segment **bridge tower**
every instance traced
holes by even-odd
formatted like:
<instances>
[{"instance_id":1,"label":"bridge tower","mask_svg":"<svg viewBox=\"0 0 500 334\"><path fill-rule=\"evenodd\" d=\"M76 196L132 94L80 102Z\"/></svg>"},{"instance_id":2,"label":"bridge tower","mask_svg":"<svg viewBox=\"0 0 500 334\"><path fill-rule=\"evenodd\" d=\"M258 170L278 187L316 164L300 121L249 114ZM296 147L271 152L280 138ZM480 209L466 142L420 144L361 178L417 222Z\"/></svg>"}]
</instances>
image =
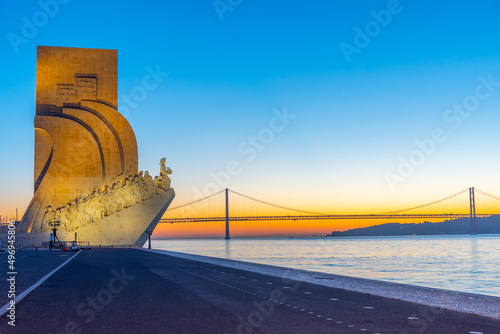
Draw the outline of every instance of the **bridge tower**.
<instances>
[{"instance_id":1,"label":"bridge tower","mask_svg":"<svg viewBox=\"0 0 500 334\"><path fill-rule=\"evenodd\" d=\"M225 191L225 202L226 224L226 232L225 239L228 240L230 239L229 230L229 213L228 188L226 188Z\"/></svg>"},{"instance_id":2,"label":"bridge tower","mask_svg":"<svg viewBox=\"0 0 500 334\"><path fill-rule=\"evenodd\" d=\"M475 200L474 187L470 187L469 190L470 209L471 227L471 234L475 234L477 232L476 223L476 211Z\"/></svg>"}]
</instances>

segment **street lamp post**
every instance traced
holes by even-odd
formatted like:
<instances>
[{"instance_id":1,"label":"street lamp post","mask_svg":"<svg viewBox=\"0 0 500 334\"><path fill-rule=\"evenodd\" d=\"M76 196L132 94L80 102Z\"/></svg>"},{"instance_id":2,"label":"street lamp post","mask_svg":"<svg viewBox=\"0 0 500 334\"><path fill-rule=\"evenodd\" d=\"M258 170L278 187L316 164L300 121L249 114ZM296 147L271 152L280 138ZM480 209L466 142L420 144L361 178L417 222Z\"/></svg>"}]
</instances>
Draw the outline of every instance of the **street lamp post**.
<instances>
[{"instance_id":1,"label":"street lamp post","mask_svg":"<svg viewBox=\"0 0 500 334\"><path fill-rule=\"evenodd\" d=\"M146 230L147 235L148 233L148 238L149 242L148 245L148 249L151 249L151 236L153 232L154 231Z\"/></svg>"},{"instance_id":2,"label":"street lamp post","mask_svg":"<svg viewBox=\"0 0 500 334\"><path fill-rule=\"evenodd\" d=\"M60 225L60 221L56 218L54 218L49 222L49 226L52 227L53 235L53 242L51 239L49 245L49 249L51 249L54 247L54 243L58 242L57 243L57 245L59 244L59 240L56 233L57 231L57 227L61 226Z\"/></svg>"}]
</instances>

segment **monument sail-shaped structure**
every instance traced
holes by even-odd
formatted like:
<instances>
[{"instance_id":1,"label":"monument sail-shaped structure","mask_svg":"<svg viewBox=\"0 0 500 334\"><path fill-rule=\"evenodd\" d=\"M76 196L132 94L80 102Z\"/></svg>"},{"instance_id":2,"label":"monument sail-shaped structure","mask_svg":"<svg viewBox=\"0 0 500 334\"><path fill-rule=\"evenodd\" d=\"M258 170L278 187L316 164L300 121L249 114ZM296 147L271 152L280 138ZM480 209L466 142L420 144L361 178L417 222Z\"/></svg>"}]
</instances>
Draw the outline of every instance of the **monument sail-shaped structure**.
<instances>
[{"instance_id":1,"label":"monument sail-shaped structure","mask_svg":"<svg viewBox=\"0 0 500 334\"><path fill-rule=\"evenodd\" d=\"M34 196L18 227L18 232L29 242L48 241L49 225L55 219L59 225L58 235L69 237L76 232L79 239L94 244L131 244L142 246L147 238L145 231L153 229L175 195L168 176L171 172L162 159L160 175L153 179L148 172L144 174L138 170L138 152L135 134L127 120L117 110L118 50L91 49L39 46L37 52L36 102L34 127L35 132Z\"/></svg>"}]
</instances>

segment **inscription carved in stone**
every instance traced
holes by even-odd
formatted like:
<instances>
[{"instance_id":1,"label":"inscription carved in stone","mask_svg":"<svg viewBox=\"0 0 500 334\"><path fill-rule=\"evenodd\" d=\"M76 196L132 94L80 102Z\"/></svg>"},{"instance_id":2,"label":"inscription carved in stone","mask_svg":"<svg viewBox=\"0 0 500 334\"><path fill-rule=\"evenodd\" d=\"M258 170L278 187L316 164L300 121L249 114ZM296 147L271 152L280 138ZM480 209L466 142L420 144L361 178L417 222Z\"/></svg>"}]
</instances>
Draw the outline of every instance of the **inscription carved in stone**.
<instances>
[{"instance_id":1,"label":"inscription carved in stone","mask_svg":"<svg viewBox=\"0 0 500 334\"><path fill-rule=\"evenodd\" d=\"M56 106L63 106L64 103L79 103L82 99L91 100L97 100L97 77L94 75L79 75L75 75L74 84L60 83L56 84Z\"/></svg>"},{"instance_id":2,"label":"inscription carved in stone","mask_svg":"<svg viewBox=\"0 0 500 334\"><path fill-rule=\"evenodd\" d=\"M77 103L77 99L75 94L74 85L75 84L57 84L56 87L56 104L57 106L61 106L65 103Z\"/></svg>"},{"instance_id":3,"label":"inscription carved in stone","mask_svg":"<svg viewBox=\"0 0 500 334\"><path fill-rule=\"evenodd\" d=\"M97 99L97 78L94 76L75 76L75 87L78 100L86 99L95 100Z\"/></svg>"}]
</instances>

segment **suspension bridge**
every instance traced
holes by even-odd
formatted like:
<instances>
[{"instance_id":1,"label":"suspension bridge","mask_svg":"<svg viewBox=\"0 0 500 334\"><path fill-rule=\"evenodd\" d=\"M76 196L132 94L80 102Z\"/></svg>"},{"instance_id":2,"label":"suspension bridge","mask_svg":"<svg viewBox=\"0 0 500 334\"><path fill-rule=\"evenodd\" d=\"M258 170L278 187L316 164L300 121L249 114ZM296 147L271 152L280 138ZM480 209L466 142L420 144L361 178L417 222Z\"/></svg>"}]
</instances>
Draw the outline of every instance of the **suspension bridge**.
<instances>
[{"instance_id":1,"label":"suspension bridge","mask_svg":"<svg viewBox=\"0 0 500 334\"><path fill-rule=\"evenodd\" d=\"M170 208L166 211L159 223L186 223L209 222L225 222L225 239L230 239L229 226L230 221L241 221L304 220L334 220L357 219L410 219L414 218L433 219L453 219L470 217L471 225L470 233L475 234L477 230L476 217L488 217L500 213L500 197L488 193L472 187L447 197L418 206L400 210L375 214L337 214L313 212L286 207L253 198L229 189L225 189L205 197L176 207ZM230 215L230 211L235 213Z\"/></svg>"}]
</instances>

